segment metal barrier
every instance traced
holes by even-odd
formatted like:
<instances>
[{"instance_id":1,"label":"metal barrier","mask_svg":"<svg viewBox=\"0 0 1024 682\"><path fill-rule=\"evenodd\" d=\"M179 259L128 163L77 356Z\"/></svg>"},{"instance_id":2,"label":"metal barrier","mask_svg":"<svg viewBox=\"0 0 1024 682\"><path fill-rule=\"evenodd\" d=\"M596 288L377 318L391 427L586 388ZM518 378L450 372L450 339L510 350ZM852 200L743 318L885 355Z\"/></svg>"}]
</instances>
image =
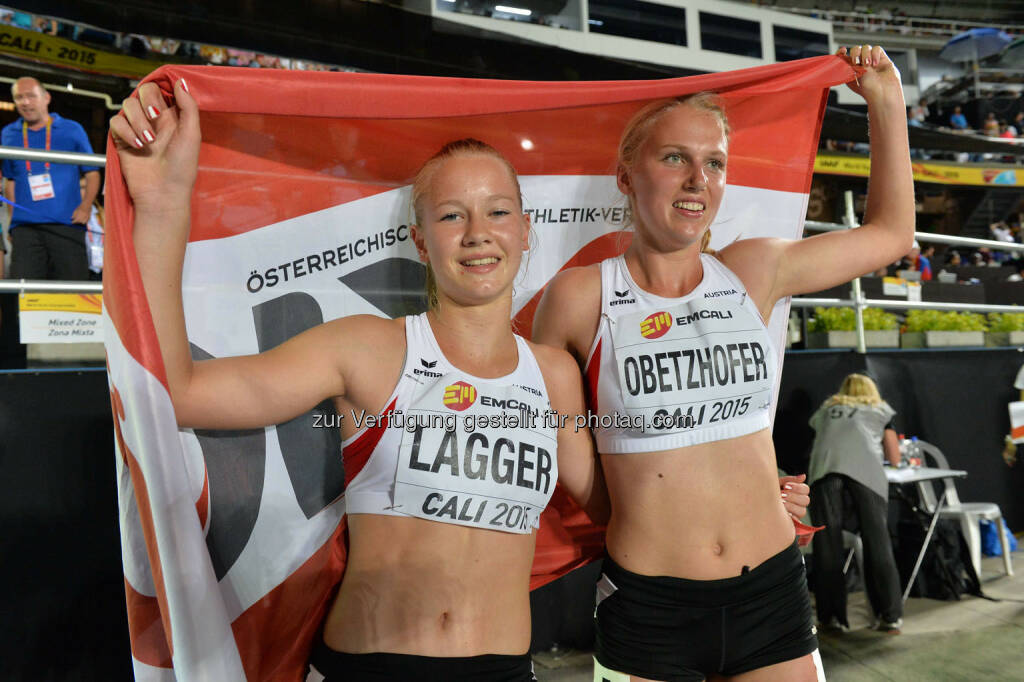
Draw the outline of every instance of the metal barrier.
<instances>
[{"instance_id":1,"label":"metal barrier","mask_svg":"<svg viewBox=\"0 0 1024 682\"><path fill-rule=\"evenodd\" d=\"M1024 312L1024 307L1008 305L898 301L883 299L866 299L862 293L859 276L851 281L853 298L843 299L795 297L791 298L791 306L798 308L833 307L853 307L855 311L857 352L866 353L865 331L863 321L863 310L868 307L905 310L918 309L965 311L991 313ZM919 232L915 232L915 238L919 241L988 248L998 250L1024 252L1024 244L1013 243ZM857 228L852 191L844 192L846 225L809 221L805 221L805 228L818 231L833 231Z\"/></svg>"},{"instance_id":2,"label":"metal barrier","mask_svg":"<svg viewBox=\"0 0 1024 682\"><path fill-rule=\"evenodd\" d=\"M1001 305L898 301L863 298L859 277L852 280L854 298L848 299L812 298L791 298L791 306L797 308L832 307L853 307L855 311L858 352L866 352L863 321L863 310L867 307L894 309L965 310L975 312L1024 312L1024 307ZM14 147L0 146L0 159L26 159L51 162L105 166L106 160L104 155L32 150ZM102 282L66 282L30 280L0 280L0 292L75 292L102 293ZM920 232L915 232L915 238L920 241L975 247L985 247L996 250L1024 252L1024 244L1013 243ZM846 225L805 220L805 228L814 231L833 231L857 228L852 191L846 191L844 196Z\"/></svg>"},{"instance_id":3,"label":"metal barrier","mask_svg":"<svg viewBox=\"0 0 1024 682\"><path fill-rule=\"evenodd\" d=\"M99 154L88 154L75 152L49 151L7 146L0 146L0 159L25 160L106 167L106 156ZM102 293L102 282L85 282L38 280L0 280L0 293L30 291L35 292Z\"/></svg>"},{"instance_id":4,"label":"metal barrier","mask_svg":"<svg viewBox=\"0 0 1024 682\"><path fill-rule=\"evenodd\" d=\"M78 165L99 166L106 167L106 156L98 154L88 154L76 152L52 151L28 149L20 147L0 146L0 159L10 159L61 163Z\"/></svg>"},{"instance_id":5,"label":"metal barrier","mask_svg":"<svg viewBox=\"0 0 1024 682\"><path fill-rule=\"evenodd\" d=\"M102 282L94 282L57 281L49 280L21 280L0 280L0 292L55 292L78 293L102 293Z\"/></svg>"}]
</instances>

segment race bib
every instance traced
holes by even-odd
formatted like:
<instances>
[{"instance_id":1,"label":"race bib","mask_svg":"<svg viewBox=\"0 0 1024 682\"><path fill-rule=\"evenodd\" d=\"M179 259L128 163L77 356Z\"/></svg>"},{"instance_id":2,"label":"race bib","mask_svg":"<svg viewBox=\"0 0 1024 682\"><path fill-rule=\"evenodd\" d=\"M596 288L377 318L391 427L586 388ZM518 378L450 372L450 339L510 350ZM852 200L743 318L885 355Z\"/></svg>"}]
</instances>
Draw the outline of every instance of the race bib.
<instances>
[{"instance_id":1,"label":"race bib","mask_svg":"<svg viewBox=\"0 0 1024 682\"><path fill-rule=\"evenodd\" d=\"M393 510L429 520L522 534L529 533L539 525L539 517L554 490L557 478L556 435L548 404L535 389L513 385L475 384L451 373L439 379L407 410L395 479Z\"/></svg>"},{"instance_id":2,"label":"race bib","mask_svg":"<svg viewBox=\"0 0 1024 682\"><path fill-rule=\"evenodd\" d=\"M715 423L727 422L769 408L773 389L771 365L773 360L763 325L735 300L719 298L710 307L704 298L682 303L651 314L641 312L620 316L612 326L612 339L623 405L632 421L642 421L644 430L669 434Z\"/></svg>"},{"instance_id":3,"label":"race bib","mask_svg":"<svg viewBox=\"0 0 1024 682\"><path fill-rule=\"evenodd\" d=\"M30 175L28 177L32 200L37 201L55 198L55 195L50 174L45 172L44 174Z\"/></svg>"}]
</instances>

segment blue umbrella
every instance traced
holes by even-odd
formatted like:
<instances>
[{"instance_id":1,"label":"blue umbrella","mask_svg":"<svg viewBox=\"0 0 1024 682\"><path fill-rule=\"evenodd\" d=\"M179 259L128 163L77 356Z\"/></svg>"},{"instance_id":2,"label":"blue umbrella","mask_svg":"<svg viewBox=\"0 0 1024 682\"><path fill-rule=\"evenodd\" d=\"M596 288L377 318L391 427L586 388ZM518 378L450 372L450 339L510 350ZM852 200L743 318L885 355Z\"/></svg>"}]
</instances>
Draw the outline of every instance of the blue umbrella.
<instances>
[{"instance_id":1,"label":"blue umbrella","mask_svg":"<svg viewBox=\"0 0 1024 682\"><path fill-rule=\"evenodd\" d=\"M950 39L939 53L939 57L946 60L955 62L974 61L999 53L1009 44L1013 41L1012 36L997 28L974 28L959 34Z\"/></svg>"}]
</instances>

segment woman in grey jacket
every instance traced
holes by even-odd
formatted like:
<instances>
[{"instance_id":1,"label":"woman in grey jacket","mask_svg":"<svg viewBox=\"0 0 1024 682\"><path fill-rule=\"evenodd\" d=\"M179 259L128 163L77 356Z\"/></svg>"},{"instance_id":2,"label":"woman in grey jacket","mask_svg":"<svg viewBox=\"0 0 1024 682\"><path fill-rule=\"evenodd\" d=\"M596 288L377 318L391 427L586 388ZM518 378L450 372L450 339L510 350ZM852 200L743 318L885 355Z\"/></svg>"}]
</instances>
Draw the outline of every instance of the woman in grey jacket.
<instances>
[{"instance_id":1,"label":"woman in grey jacket","mask_svg":"<svg viewBox=\"0 0 1024 682\"><path fill-rule=\"evenodd\" d=\"M827 628L849 627L846 611L847 597L843 572L843 529L859 529L864 547L865 588L877 619L875 628L898 635L902 624L902 602L898 575L887 526L888 485L883 466L883 457L896 467L900 460L897 436L891 421L896 412L881 398L873 380L863 374L851 374L844 380L839 392L827 399L809 420L817 435L811 454L808 480L812 489L810 510L814 522L827 527L815 535L813 542L816 608L819 622Z\"/></svg>"}]
</instances>

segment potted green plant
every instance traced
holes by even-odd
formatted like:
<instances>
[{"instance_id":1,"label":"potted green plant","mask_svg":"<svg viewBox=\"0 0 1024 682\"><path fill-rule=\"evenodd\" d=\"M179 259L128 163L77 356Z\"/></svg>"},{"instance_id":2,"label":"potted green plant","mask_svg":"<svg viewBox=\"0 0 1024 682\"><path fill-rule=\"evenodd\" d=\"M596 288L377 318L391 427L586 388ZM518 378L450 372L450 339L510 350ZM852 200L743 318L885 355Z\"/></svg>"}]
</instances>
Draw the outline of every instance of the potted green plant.
<instances>
[{"instance_id":1,"label":"potted green plant","mask_svg":"<svg viewBox=\"0 0 1024 682\"><path fill-rule=\"evenodd\" d=\"M985 346L1011 346L1024 345L1024 312L1018 313L989 313L988 318L988 330L985 334Z\"/></svg>"},{"instance_id":2,"label":"potted green plant","mask_svg":"<svg viewBox=\"0 0 1024 682\"><path fill-rule=\"evenodd\" d=\"M807 348L856 348L856 326L855 311L851 308L825 308L817 307L813 318L808 325ZM893 314L877 308L866 308L863 312L863 317L865 332L865 346L870 347L899 347L899 325L897 317Z\"/></svg>"},{"instance_id":3,"label":"potted green plant","mask_svg":"<svg viewBox=\"0 0 1024 682\"><path fill-rule=\"evenodd\" d=\"M986 329L985 318L979 313L931 310L910 310L907 315L904 332L901 336L901 347L908 348L958 347L963 346L983 346L985 342L984 333Z\"/></svg>"}]
</instances>

